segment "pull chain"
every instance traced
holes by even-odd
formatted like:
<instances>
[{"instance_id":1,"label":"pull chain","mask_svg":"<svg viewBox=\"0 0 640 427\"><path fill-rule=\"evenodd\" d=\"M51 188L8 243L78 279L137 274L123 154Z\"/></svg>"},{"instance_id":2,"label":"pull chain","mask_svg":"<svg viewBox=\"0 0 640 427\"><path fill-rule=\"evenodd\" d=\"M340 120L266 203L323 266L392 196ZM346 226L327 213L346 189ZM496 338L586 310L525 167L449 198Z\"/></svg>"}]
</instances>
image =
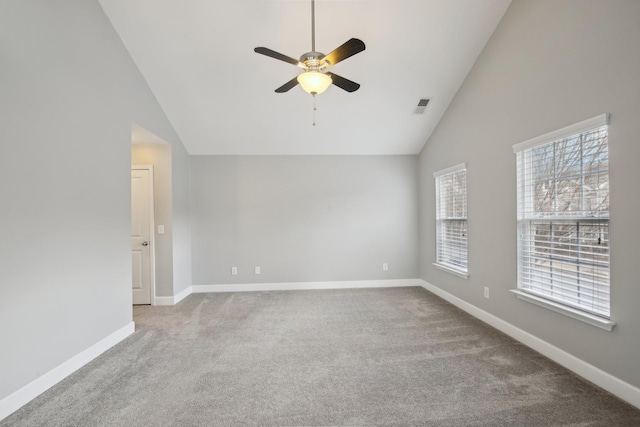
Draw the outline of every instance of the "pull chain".
<instances>
[{"instance_id":1,"label":"pull chain","mask_svg":"<svg viewBox=\"0 0 640 427\"><path fill-rule=\"evenodd\" d=\"M313 96L313 126L316 126L315 116L317 108L316 103L316 97L314 93Z\"/></svg>"}]
</instances>

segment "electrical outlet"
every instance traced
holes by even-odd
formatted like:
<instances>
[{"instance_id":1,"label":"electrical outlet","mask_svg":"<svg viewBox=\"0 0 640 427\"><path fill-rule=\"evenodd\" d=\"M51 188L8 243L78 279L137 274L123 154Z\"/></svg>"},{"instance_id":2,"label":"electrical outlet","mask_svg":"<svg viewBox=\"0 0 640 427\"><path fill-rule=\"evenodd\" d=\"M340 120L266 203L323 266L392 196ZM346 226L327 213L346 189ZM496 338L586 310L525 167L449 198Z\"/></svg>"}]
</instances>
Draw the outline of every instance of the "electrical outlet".
<instances>
[{"instance_id":1,"label":"electrical outlet","mask_svg":"<svg viewBox=\"0 0 640 427\"><path fill-rule=\"evenodd\" d=\"M237 267L232 267L231 269L231 273L232 275L236 275L238 274L238 270Z\"/></svg>"},{"instance_id":2,"label":"electrical outlet","mask_svg":"<svg viewBox=\"0 0 640 427\"><path fill-rule=\"evenodd\" d=\"M383 263L382 266L383 271L388 271L389 267L388 269L388 265L387 263Z\"/></svg>"},{"instance_id":3,"label":"electrical outlet","mask_svg":"<svg viewBox=\"0 0 640 427\"><path fill-rule=\"evenodd\" d=\"M255 266L255 273L256 275L260 275L261 273L261 267L259 266Z\"/></svg>"},{"instance_id":4,"label":"electrical outlet","mask_svg":"<svg viewBox=\"0 0 640 427\"><path fill-rule=\"evenodd\" d=\"M487 299L489 299L489 287L484 287L484 297Z\"/></svg>"}]
</instances>

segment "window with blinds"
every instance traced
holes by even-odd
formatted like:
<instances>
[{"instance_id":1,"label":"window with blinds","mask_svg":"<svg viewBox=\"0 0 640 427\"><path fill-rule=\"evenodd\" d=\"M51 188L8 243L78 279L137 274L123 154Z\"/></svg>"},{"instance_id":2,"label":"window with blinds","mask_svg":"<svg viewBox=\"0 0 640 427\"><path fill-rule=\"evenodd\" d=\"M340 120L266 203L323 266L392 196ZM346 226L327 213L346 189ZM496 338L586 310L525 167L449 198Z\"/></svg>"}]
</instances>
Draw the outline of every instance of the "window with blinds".
<instances>
[{"instance_id":1,"label":"window with blinds","mask_svg":"<svg viewBox=\"0 0 640 427\"><path fill-rule=\"evenodd\" d=\"M518 276L518 289L569 307L607 318L610 314L609 245L608 115L603 115L547 135L514 146L517 163Z\"/></svg>"},{"instance_id":2,"label":"window with blinds","mask_svg":"<svg viewBox=\"0 0 640 427\"><path fill-rule=\"evenodd\" d=\"M436 265L464 275L468 272L467 227L467 197L466 174L466 164L461 164L434 174L436 191L436 242L437 248Z\"/></svg>"}]
</instances>

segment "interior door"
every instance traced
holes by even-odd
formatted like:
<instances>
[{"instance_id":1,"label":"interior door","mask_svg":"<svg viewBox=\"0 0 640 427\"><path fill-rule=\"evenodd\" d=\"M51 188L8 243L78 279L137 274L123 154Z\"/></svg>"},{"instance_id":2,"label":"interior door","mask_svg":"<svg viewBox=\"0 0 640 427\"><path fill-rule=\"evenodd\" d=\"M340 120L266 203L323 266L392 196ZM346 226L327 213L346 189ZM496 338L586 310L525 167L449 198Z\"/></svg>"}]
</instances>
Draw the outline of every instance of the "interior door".
<instances>
[{"instance_id":1,"label":"interior door","mask_svg":"<svg viewBox=\"0 0 640 427\"><path fill-rule=\"evenodd\" d=\"M132 189L131 216L132 260L132 282L133 304L151 304L152 276L151 265L151 212L152 188L150 170L146 169L132 169L131 182Z\"/></svg>"}]
</instances>

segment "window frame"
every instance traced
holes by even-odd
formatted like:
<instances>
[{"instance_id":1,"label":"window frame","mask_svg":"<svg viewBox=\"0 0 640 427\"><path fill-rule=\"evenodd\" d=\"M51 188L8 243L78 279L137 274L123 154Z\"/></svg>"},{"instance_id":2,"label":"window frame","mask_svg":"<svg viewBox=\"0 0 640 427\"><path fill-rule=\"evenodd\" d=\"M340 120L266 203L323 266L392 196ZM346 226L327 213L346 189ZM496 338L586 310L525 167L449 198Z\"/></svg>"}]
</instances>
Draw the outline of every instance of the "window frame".
<instances>
[{"instance_id":1,"label":"window frame","mask_svg":"<svg viewBox=\"0 0 640 427\"><path fill-rule=\"evenodd\" d=\"M465 279L469 278L468 259L468 203L467 168L465 163L461 163L434 173L436 218L435 217L436 231L436 261L433 263L434 267ZM447 193L441 195L441 181L444 177L460 173L464 172L464 211L462 216L458 217L442 218L441 215L442 210L441 205L455 195ZM463 224L464 234L464 238L462 250L465 254L464 259L464 265L460 265L455 262L446 262L445 255L442 253L444 245L449 247L448 252L451 252L451 246L461 246L461 241L455 242L451 240L443 240L443 236L449 233L443 233L443 228L448 229L445 224L454 224L452 223Z\"/></svg>"},{"instance_id":2,"label":"window frame","mask_svg":"<svg viewBox=\"0 0 640 427\"><path fill-rule=\"evenodd\" d=\"M533 236L528 228L540 224L549 225L550 229L557 223L576 224L576 240L584 238L579 229L580 224L591 223L605 224L604 229L609 230L610 207L606 210L606 214L597 217L587 216L581 209L579 214L564 215L565 211L555 211L555 205L561 194L553 192L552 198L554 205L553 214L549 214L545 211L541 216L537 216L532 204L544 202L544 200L537 199L533 196L536 179L525 175L526 168L523 164L527 155L533 155L533 149L551 146L555 150L556 146L577 136L580 140L579 155L584 157L585 147L581 139L587 134L608 125L610 115L602 114L592 118L514 145L513 150L516 155L517 191L517 222L518 226L517 237L517 254L518 266L517 289L512 290L518 298L610 331L616 324L611 320L610 277L610 245L606 249L606 260L607 311L599 304L590 309L581 295L577 297L577 302L571 302L572 296L556 296L559 292L545 291L541 285L528 282L525 277L531 270L530 260L534 258L537 246L529 250L526 242ZM584 193L584 176L590 176L582 171L583 162L581 166L580 176L580 196L573 196L570 200L579 199L581 208L587 199ZM571 250L572 256L566 258L568 263L574 262L579 265L583 253L579 247ZM565 285L550 275L546 280L549 288L561 288ZM563 179L563 175L554 168L549 180L555 184ZM560 245L563 241L559 238L552 241L550 237L549 245ZM543 160L534 164L542 170L546 164ZM607 150L606 169L608 184L609 159ZM557 158L554 150L553 163ZM597 292L593 290L594 300ZM607 186L607 198L610 191ZM598 282L601 287L603 282ZM570 295L572 291L566 291Z\"/></svg>"}]
</instances>

